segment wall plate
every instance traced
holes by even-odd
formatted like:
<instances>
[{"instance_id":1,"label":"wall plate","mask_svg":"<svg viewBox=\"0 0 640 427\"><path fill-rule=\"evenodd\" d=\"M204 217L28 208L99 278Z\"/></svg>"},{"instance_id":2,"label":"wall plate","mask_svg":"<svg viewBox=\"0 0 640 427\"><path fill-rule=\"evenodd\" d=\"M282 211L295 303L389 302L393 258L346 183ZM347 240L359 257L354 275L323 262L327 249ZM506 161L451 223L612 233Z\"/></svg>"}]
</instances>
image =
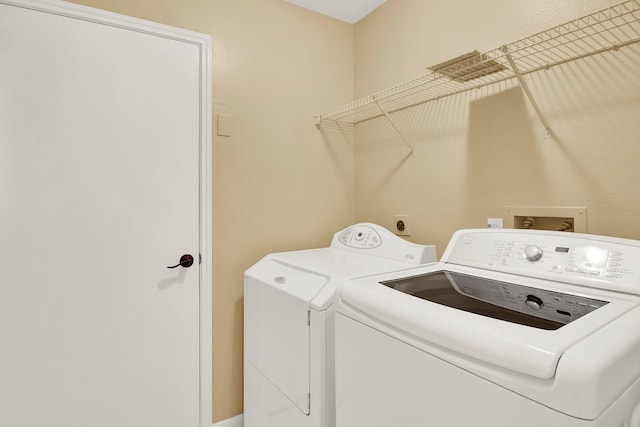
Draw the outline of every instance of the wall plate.
<instances>
[{"instance_id":1,"label":"wall plate","mask_svg":"<svg viewBox=\"0 0 640 427\"><path fill-rule=\"evenodd\" d=\"M580 233L587 233L587 211L586 207L566 207L514 206L505 206L504 225L505 228L524 228L522 219L530 217L535 220L532 229L558 230L566 219L573 219L573 231Z\"/></svg>"}]
</instances>

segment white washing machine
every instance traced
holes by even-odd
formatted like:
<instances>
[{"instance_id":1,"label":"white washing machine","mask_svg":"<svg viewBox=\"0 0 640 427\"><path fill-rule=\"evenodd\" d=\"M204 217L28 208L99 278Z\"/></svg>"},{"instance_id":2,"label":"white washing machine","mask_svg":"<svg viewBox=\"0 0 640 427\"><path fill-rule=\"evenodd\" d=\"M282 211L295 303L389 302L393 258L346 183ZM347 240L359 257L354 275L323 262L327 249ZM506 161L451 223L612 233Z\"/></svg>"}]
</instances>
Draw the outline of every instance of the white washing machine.
<instances>
[{"instance_id":1,"label":"white washing machine","mask_svg":"<svg viewBox=\"0 0 640 427\"><path fill-rule=\"evenodd\" d=\"M467 427L640 427L640 241L570 233L522 230L462 230L455 233L440 261L435 265L348 281L335 291L336 427Z\"/></svg>"},{"instance_id":2,"label":"white washing machine","mask_svg":"<svg viewBox=\"0 0 640 427\"><path fill-rule=\"evenodd\" d=\"M393 271L405 270L436 261L436 247L415 244L398 237L378 225L365 223L354 225L335 234L330 247L282 253L270 254L246 271L244 287L244 427L335 427L333 367L333 297L337 285L346 279Z\"/></svg>"}]
</instances>

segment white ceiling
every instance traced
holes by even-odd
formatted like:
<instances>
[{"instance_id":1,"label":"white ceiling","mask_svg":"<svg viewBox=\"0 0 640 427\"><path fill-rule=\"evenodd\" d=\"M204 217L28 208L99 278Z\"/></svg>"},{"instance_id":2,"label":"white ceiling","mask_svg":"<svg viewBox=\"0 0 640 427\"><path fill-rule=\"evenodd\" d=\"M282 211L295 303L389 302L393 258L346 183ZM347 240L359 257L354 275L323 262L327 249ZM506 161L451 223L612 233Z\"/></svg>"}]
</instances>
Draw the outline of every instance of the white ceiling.
<instances>
[{"instance_id":1,"label":"white ceiling","mask_svg":"<svg viewBox=\"0 0 640 427\"><path fill-rule=\"evenodd\" d=\"M370 13L385 2L387 0L285 0L285 1L328 16L353 24L357 22Z\"/></svg>"}]
</instances>

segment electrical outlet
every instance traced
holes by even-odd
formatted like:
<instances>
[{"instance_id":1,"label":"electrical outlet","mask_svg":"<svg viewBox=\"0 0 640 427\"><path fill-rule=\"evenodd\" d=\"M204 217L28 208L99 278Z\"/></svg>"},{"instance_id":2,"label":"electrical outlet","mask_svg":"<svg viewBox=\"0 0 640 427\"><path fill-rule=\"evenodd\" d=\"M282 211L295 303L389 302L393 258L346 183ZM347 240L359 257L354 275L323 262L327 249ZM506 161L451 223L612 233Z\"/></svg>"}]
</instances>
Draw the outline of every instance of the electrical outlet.
<instances>
[{"instance_id":1,"label":"electrical outlet","mask_svg":"<svg viewBox=\"0 0 640 427\"><path fill-rule=\"evenodd\" d=\"M488 218L487 221L487 228L494 229L502 229L503 227L503 218Z\"/></svg>"},{"instance_id":2,"label":"electrical outlet","mask_svg":"<svg viewBox=\"0 0 640 427\"><path fill-rule=\"evenodd\" d=\"M403 236L410 236L411 232L410 227L409 215L404 214L402 215L394 215L393 227L393 231L396 235Z\"/></svg>"}]
</instances>

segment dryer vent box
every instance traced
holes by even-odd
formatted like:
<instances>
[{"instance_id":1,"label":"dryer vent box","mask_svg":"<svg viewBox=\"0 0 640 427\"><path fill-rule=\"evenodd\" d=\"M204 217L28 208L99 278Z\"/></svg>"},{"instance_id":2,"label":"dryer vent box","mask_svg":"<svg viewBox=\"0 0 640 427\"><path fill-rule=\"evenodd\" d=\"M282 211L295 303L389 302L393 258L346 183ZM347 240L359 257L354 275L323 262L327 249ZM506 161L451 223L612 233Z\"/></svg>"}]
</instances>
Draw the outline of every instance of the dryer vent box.
<instances>
[{"instance_id":1,"label":"dryer vent box","mask_svg":"<svg viewBox=\"0 0 640 427\"><path fill-rule=\"evenodd\" d=\"M587 233L586 207L536 207L514 206L507 206L505 209L504 228L526 229L549 230L584 233Z\"/></svg>"}]
</instances>

